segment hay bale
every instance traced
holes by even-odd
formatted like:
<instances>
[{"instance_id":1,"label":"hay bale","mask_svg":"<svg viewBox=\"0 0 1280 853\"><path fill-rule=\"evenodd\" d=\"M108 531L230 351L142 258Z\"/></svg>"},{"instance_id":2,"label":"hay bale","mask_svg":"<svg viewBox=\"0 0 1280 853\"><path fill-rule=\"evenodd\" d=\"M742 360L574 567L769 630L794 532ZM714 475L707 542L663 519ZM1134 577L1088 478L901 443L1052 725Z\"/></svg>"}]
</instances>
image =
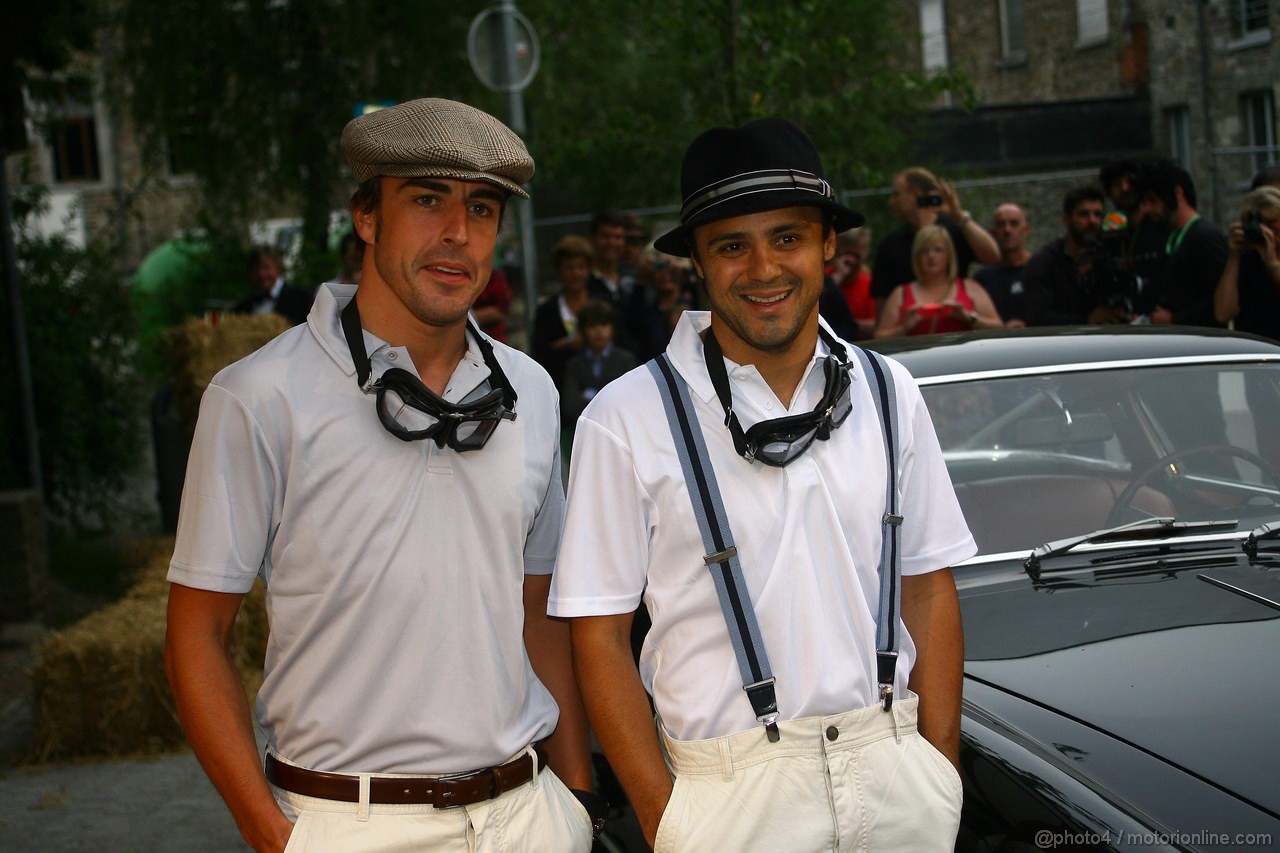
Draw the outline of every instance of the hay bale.
<instances>
[{"instance_id":1,"label":"hay bale","mask_svg":"<svg viewBox=\"0 0 1280 853\"><path fill-rule=\"evenodd\" d=\"M290 327L288 321L279 314L261 315L224 314L190 320L165 332L165 347L171 367L175 405L189 432L193 431L201 396L214 375L224 367L251 353Z\"/></svg>"},{"instance_id":2,"label":"hay bale","mask_svg":"<svg viewBox=\"0 0 1280 853\"><path fill-rule=\"evenodd\" d=\"M180 745L184 741L163 670L164 605L161 599L127 598L89 616L67 630L53 633L36 651L33 670L35 738L34 757L38 761L94 755L105 756L160 752Z\"/></svg>"},{"instance_id":3,"label":"hay bale","mask_svg":"<svg viewBox=\"0 0 1280 853\"><path fill-rule=\"evenodd\" d=\"M166 623L168 550L154 545L150 561L139 570L136 583L123 599L48 637L36 650L33 671L34 761L93 756L115 757L168 751L186 744L164 670L163 645ZM250 699L261 684L266 635L264 594L260 582L244 600L233 634L232 657Z\"/></svg>"},{"instance_id":4,"label":"hay bale","mask_svg":"<svg viewBox=\"0 0 1280 853\"><path fill-rule=\"evenodd\" d=\"M174 550L175 536L168 535L138 538L124 541L120 546L121 563L124 567L125 583L128 597L167 597L168 582L165 577L169 560Z\"/></svg>"}]
</instances>

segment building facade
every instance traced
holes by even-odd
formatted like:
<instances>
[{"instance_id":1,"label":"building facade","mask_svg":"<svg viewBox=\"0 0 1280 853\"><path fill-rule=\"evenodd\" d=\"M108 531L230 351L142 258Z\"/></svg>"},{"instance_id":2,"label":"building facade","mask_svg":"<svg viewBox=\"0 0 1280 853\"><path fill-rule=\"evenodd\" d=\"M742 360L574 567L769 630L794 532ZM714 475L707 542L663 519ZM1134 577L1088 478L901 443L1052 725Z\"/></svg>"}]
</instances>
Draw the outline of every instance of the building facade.
<instances>
[{"instance_id":1,"label":"building facade","mask_svg":"<svg viewBox=\"0 0 1280 853\"><path fill-rule=\"evenodd\" d=\"M81 56L64 73L66 85L43 88L62 91L58 97L25 95L25 149L8 153L5 161L10 187L34 183L48 188L48 208L34 223L39 232L63 234L79 246L99 237L110 238L124 249L121 260L126 268L134 268L152 248L194 225L196 181L183 167L179 149L167 145L163 154L148 157L131 123L115 109L106 94L99 56ZM109 53L109 45L99 45L100 53Z\"/></svg>"},{"instance_id":2,"label":"building facade","mask_svg":"<svg viewBox=\"0 0 1280 853\"><path fill-rule=\"evenodd\" d=\"M1233 219L1250 176L1262 165L1280 160L1275 110L1280 79L1280 3L1271 0L918 0L904 5L904 26L911 32L909 60L917 69L964 73L974 92L974 110L963 110L949 97L936 106L921 157L962 174L990 176L1094 171L1111 159L1171 156L1184 164L1195 178L1205 214L1219 221ZM1050 211L1044 202L1032 205Z\"/></svg>"}]
</instances>

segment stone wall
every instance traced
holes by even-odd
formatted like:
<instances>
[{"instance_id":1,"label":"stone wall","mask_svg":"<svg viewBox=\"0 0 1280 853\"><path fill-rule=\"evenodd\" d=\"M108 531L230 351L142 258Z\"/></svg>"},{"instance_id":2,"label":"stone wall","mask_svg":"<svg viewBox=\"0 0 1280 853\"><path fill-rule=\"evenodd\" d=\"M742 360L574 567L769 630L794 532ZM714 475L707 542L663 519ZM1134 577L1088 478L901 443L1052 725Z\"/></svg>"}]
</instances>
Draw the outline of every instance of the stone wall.
<instances>
[{"instance_id":1,"label":"stone wall","mask_svg":"<svg viewBox=\"0 0 1280 853\"><path fill-rule=\"evenodd\" d=\"M1273 109L1280 96L1280 4L1270 3L1270 30L1242 38L1232 32L1228 0L1191 3L1180 0L1109 0L1107 37L1085 45L1078 40L1075 0L1024 0L1025 57L1002 56L998 0L945 0L949 68L963 72L974 85L979 111L1008 110L1052 103L1080 103L1083 117L1090 106L1136 98L1145 103L1144 118L1150 122L1148 151L1137 150L1131 133L1108 156L1169 155L1175 153L1171 136L1172 110L1184 109L1189 132L1187 164L1199 188L1201 212L1213 220L1233 220L1256 162L1249 154L1226 150L1248 145L1241 97L1247 92L1272 92ZM903 52L909 67L919 68L919 20L917 3L902 3L901 25L912 50ZM1089 151L1082 150L1078 165L1100 165L1099 149L1107 151L1106 139ZM983 172L1000 171L988 161L977 167ZM1060 156L1053 161L1062 166L1070 164Z\"/></svg>"},{"instance_id":2,"label":"stone wall","mask_svg":"<svg viewBox=\"0 0 1280 853\"><path fill-rule=\"evenodd\" d=\"M979 104L996 105L1103 98L1133 93L1146 81L1136 69L1142 68L1143 29L1140 22L1126 21L1124 2L1109 2L1108 33L1103 39L1083 44L1077 37L1076 3L1072 0L1027 0L1023 4L1025 50L1021 56L1002 56L999 4L994 0L947 0L948 47L952 68L964 71L976 87Z\"/></svg>"},{"instance_id":3,"label":"stone wall","mask_svg":"<svg viewBox=\"0 0 1280 853\"><path fill-rule=\"evenodd\" d=\"M1146 84L1147 27L1140 3L1109 2L1106 37L1085 44L1077 38L1076 0L1024 0L1024 49L1021 55L1003 56L998 0L945 0L947 48L950 70L963 72L974 86L979 104L988 106L1115 97L1143 90ZM911 67L920 68L920 27L917 3L903 3L899 21L909 44L902 57Z\"/></svg>"},{"instance_id":4,"label":"stone wall","mask_svg":"<svg viewBox=\"0 0 1280 853\"><path fill-rule=\"evenodd\" d=\"M1201 213L1224 222L1236 217L1240 199L1254 170L1251 156L1214 150L1248 145L1241 101L1246 92L1271 91L1273 107L1280 99L1280 5L1270 3L1270 38L1234 39L1226 1L1204 3L1202 19L1199 5L1171 0L1150 0L1149 6L1150 30L1151 96L1157 142L1167 151L1170 137L1170 109L1187 108L1191 159L1186 165L1194 175L1201 198Z\"/></svg>"}]
</instances>

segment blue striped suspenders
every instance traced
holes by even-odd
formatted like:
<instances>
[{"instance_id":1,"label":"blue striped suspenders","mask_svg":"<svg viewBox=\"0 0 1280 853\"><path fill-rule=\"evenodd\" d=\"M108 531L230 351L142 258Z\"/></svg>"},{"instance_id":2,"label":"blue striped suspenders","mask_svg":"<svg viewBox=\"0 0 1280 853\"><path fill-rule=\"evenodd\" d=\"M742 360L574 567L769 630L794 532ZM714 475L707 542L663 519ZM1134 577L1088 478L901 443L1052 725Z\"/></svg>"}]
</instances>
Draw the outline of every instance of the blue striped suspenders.
<instances>
[{"instance_id":1,"label":"blue striped suspenders","mask_svg":"<svg viewBox=\"0 0 1280 853\"><path fill-rule=\"evenodd\" d=\"M658 386L706 551L704 561L711 573L747 696L770 741L779 740L775 681L746 584L722 498L686 384L663 353L647 364ZM902 520L898 506L897 479L897 425L894 386L882 357L854 346L866 375L875 379L874 402L882 421L887 468L886 509L882 520L883 536L880 565L881 587L877 625L877 675L885 711L891 706L899 643L900 591L900 563L899 530Z\"/></svg>"}]
</instances>

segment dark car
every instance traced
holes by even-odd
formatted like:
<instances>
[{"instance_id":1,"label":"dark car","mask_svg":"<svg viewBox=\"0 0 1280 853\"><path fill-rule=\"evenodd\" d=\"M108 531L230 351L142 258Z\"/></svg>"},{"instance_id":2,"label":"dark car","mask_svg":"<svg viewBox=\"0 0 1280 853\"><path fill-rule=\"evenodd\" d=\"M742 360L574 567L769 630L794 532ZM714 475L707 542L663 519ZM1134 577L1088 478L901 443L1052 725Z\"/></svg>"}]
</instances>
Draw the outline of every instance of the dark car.
<instances>
[{"instance_id":1,"label":"dark car","mask_svg":"<svg viewBox=\"0 0 1280 853\"><path fill-rule=\"evenodd\" d=\"M1280 344L1225 332L1124 327L1030 330L883 341L874 347L900 360L919 380L979 555L954 569L963 609L966 648L961 757L965 799L958 851L1278 849L1280 836Z\"/></svg>"}]
</instances>

